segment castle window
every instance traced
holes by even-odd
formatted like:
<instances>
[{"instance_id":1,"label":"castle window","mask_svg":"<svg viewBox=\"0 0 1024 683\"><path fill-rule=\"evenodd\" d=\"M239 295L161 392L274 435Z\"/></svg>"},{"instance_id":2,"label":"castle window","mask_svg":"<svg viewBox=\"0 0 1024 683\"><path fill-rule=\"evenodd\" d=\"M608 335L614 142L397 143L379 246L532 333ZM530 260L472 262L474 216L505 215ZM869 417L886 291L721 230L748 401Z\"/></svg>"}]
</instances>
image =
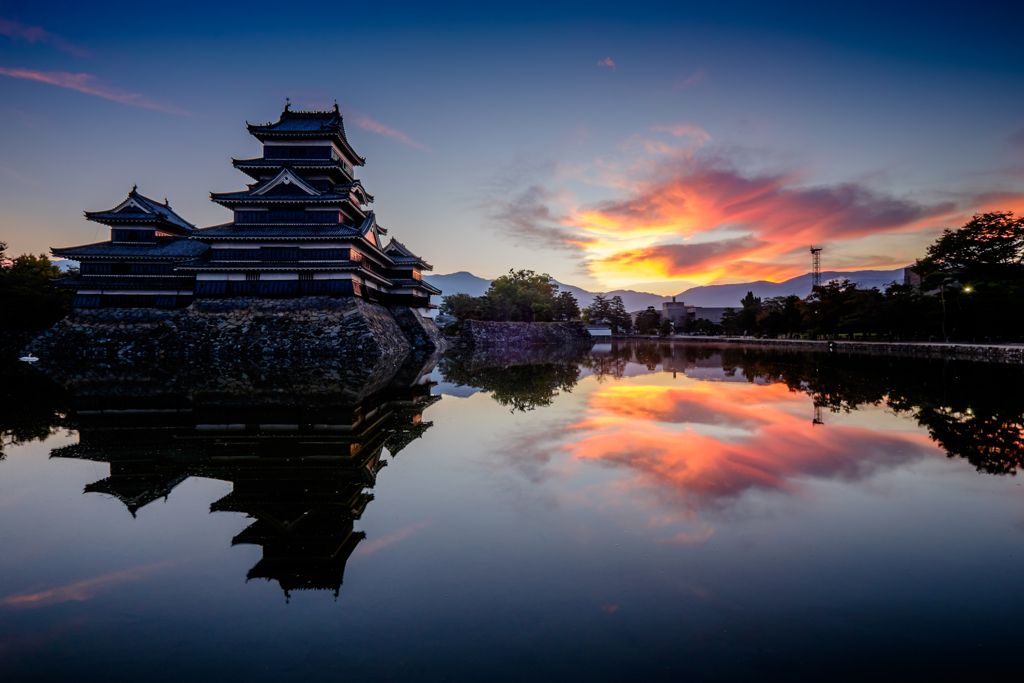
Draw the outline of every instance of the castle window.
<instances>
[{"instance_id":1,"label":"castle window","mask_svg":"<svg viewBox=\"0 0 1024 683\"><path fill-rule=\"evenodd\" d=\"M299 247L261 247L260 251L262 262L268 262L297 261L299 258Z\"/></svg>"}]
</instances>

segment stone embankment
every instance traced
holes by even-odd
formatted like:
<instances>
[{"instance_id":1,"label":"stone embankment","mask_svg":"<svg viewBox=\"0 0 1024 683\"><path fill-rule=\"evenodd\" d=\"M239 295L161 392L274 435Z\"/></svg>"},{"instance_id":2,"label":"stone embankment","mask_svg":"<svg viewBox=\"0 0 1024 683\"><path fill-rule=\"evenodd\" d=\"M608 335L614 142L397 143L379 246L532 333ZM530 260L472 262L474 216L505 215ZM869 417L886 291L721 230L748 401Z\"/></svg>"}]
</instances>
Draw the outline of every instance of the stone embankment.
<instances>
[{"instance_id":1,"label":"stone embankment","mask_svg":"<svg viewBox=\"0 0 1024 683\"><path fill-rule=\"evenodd\" d=\"M233 298L197 301L186 309L172 310L130 308L77 309L30 344L29 349L39 357L115 358L132 359L166 357L245 356L336 356L377 362L380 358L402 358L414 350L430 353L444 343L433 324L413 311L400 315L412 331L407 335L393 313L381 306L358 298L303 297L292 299Z\"/></svg>"},{"instance_id":2,"label":"stone embankment","mask_svg":"<svg viewBox=\"0 0 1024 683\"><path fill-rule=\"evenodd\" d=\"M696 344L740 346L762 348L781 348L796 351L828 352L899 357L939 358L1020 364L1024 364L1024 345L917 342L873 342L838 340L769 339L723 337L673 337L659 340Z\"/></svg>"},{"instance_id":3,"label":"stone embankment","mask_svg":"<svg viewBox=\"0 0 1024 683\"><path fill-rule=\"evenodd\" d=\"M539 323L502 322L467 320L463 325L460 334L456 338L449 340L453 348L463 351L473 349L524 349L544 346L553 348L570 347L589 347L595 342L583 322Z\"/></svg>"}]
</instances>

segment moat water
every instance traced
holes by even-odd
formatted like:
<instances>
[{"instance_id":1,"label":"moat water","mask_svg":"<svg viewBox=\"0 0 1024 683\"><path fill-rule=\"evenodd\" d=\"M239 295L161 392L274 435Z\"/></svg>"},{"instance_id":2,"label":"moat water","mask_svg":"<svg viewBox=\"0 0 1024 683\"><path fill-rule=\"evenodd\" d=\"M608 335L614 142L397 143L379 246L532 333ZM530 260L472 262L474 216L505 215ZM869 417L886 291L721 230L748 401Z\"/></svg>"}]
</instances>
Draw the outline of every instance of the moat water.
<instances>
[{"instance_id":1,"label":"moat water","mask_svg":"<svg viewBox=\"0 0 1024 683\"><path fill-rule=\"evenodd\" d=\"M599 345L588 352L501 354L422 359L355 378L334 364L312 361L145 366L9 367L2 376L0 480L0 676L4 680L170 681L174 680L361 681L847 680L968 676L975 679L1014 678L1024 621L1024 456L1024 368L1014 366L645 344Z\"/></svg>"}]
</instances>

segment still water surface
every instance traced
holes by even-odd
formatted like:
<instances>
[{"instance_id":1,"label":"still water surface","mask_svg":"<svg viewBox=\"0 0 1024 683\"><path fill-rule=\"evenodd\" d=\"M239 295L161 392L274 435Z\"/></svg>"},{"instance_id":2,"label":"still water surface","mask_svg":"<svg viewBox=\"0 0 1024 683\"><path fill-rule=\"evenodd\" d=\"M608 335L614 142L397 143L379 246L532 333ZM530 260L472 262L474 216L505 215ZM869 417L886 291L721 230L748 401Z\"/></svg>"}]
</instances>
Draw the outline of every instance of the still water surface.
<instances>
[{"instance_id":1,"label":"still water surface","mask_svg":"<svg viewBox=\"0 0 1024 683\"><path fill-rule=\"evenodd\" d=\"M585 354L427 358L355 379L324 365L50 369L50 376L15 368L6 375L0 468L0 668L4 680L710 680L821 680L967 675L1014 679L1024 623L1024 490L1015 474L1022 461L1020 367L642 344L597 347Z\"/></svg>"}]
</instances>

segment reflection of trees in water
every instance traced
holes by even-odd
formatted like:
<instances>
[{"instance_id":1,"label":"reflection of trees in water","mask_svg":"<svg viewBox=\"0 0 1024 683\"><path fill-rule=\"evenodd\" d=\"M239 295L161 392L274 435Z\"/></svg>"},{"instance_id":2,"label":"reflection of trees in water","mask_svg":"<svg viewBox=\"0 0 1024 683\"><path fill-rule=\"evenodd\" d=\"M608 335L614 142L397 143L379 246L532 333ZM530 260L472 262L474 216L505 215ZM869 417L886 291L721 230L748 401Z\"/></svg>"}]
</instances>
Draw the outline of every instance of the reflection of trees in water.
<instances>
[{"instance_id":1,"label":"reflection of trees in water","mask_svg":"<svg viewBox=\"0 0 1024 683\"><path fill-rule=\"evenodd\" d=\"M514 365L470 369L461 359L446 357L440 366L440 372L446 381L461 386L471 386L490 392L495 400L503 406L509 407L512 412L518 411L523 412L550 405L560 392L570 392L579 380L580 366L576 363L553 363Z\"/></svg>"},{"instance_id":2,"label":"reflection of trees in water","mask_svg":"<svg viewBox=\"0 0 1024 683\"><path fill-rule=\"evenodd\" d=\"M1011 412L1011 414L988 414L984 415L956 412L948 408L920 408L914 413L917 421L928 429L931 436L951 457L955 455L965 458L979 471L991 474L1015 474L1018 468L1024 467L1024 428L1020 409Z\"/></svg>"},{"instance_id":3,"label":"reflection of trees in water","mask_svg":"<svg viewBox=\"0 0 1024 683\"><path fill-rule=\"evenodd\" d=\"M594 350L581 361L581 365L592 372L598 380L602 381L608 377L619 378L624 376L627 365L633 358L633 345L612 343L610 349Z\"/></svg>"},{"instance_id":4,"label":"reflection of trees in water","mask_svg":"<svg viewBox=\"0 0 1024 683\"><path fill-rule=\"evenodd\" d=\"M648 370L655 371L663 359L661 351L658 344L650 342L640 342L635 347L635 356L636 362L646 366Z\"/></svg>"},{"instance_id":5,"label":"reflection of trees in water","mask_svg":"<svg viewBox=\"0 0 1024 683\"><path fill-rule=\"evenodd\" d=\"M25 364L0 369L0 459L5 458L4 447L17 446L36 440L42 441L59 429L68 410L69 401L66 392L62 387Z\"/></svg>"}]
</instances>

